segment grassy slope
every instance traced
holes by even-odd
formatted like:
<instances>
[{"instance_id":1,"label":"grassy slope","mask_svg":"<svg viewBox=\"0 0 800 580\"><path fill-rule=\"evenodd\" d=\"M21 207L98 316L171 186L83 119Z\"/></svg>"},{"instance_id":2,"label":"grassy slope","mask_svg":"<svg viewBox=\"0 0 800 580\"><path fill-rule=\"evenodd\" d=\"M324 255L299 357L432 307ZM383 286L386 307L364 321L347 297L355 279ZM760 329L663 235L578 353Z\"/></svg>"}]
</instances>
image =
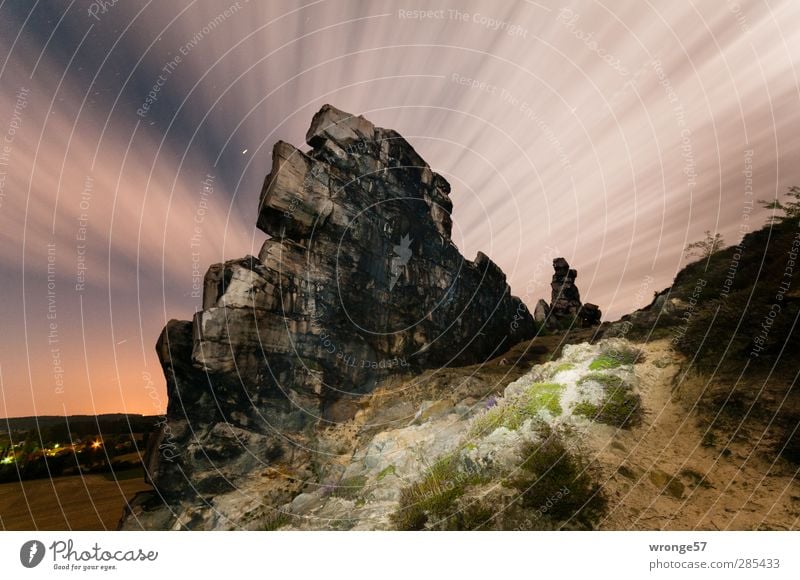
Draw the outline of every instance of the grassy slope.
<instances>
[{"instance_id":1,"label":"grassy slope","mask_svg":"<svg viewBox=\"0 0 800 580\"><path fill-rule=\"evenodd\" d=\"M723 249L704 259L688 264L676 277L672 287L661 293L665 296L637 314L624 318L634 323L626 335L632 339L670 338L675 350L687 356L691 363L690 373L702 374L707 383L697 402L706 419L712 420L724 438L734 433L743 436L753 435L774 440L774 448L788 459L800 462L800 396L796 381L800 365L797 358L800 347L800 260L795 264L800 223L786 221L753 232L745 236L740 245ZM679 307L670 312L660 308L664 300L680 300Z\"/></svg>"}]
</instances>

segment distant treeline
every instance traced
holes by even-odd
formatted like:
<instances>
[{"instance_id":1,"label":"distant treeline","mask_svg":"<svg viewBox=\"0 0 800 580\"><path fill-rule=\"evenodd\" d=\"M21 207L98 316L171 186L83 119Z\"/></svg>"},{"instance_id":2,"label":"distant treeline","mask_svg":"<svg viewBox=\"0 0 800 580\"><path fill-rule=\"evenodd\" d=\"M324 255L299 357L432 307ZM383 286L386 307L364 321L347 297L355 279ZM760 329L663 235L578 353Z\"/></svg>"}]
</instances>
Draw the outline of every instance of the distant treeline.
<instances>
[{"instance_id":1,"label":"distant treeline","mask_svg":"<svg viewBox=\"0 0 800 580\"><path fill-rule=\"evenodd\" d=\"M151 432L160 416L145 416L137 414L119 414L56 416L35 416L0 419L0 435L17 432L40 431L43 441L68 441L70 433L79 437L101 433L116 434Z\"/></svg>"}]
</instances>

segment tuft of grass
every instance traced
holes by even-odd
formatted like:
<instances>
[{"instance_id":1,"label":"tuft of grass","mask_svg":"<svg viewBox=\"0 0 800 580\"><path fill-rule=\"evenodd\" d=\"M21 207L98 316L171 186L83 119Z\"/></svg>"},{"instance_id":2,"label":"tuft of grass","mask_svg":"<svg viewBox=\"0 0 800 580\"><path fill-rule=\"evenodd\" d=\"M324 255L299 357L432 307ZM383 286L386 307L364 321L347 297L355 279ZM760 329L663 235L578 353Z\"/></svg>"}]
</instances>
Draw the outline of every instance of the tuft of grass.
<instances>
[{"instance_id":1,"label":"tuft of grass","mask_svg":"<svg viewBox=\"0 0 800 580\"><path fill-rule=\"evenodd\" d=\"M620 427L629 427L640 422L641 418L641 410L640 399L622 379L616 376L598 373L593 373L580 378L579 385L589 381L599 382L604 388L605 397L599 404L593 404L585 401L577 404L572 412L603 424Z\"/></svg>"},{"instance_id":2,"label":"tuft of grass","mask_svg":"<svg viewBox=\"0 0 800 580\"><path fill-rule=\"evenodd\" d=\"M546 522L570 522L584 528L591 528L605 509L606 502L600 491L600 486L594 482L583 461L568 451L561 437L547 427L543 427L544 439L538 442L527 442L522 449L524 460L520 467L506 483L520 492L520 506L534 511L533 515L542 520L542 528L547 529Z\"/></svg>"},{"instance_id":3,"label":"tuft of grass","mask_svg":"<svg viewBox=\"0 0 800 580\"><path fill-rule=\"evenodd\" d=\"M331 496L340 498L353 500L358 496L365 486L367 481L366 476L360 475L344 479L338 483L331 493Z\"/></svg>"},{"instance_id":4,"label":"tuft of grass","mask_svg":"<svg viewBox=\"0 0 800 580\"><path fill-rule=\"evenodd\" d=\"M490 408L473 420L470 431L470 437L479 437L484 436L503 426L510 428L515 425L514 430L522 423L511 405L504 404Z\"/></svg>"},{"instance_id":5,"label":"tuft of grass","mask_svg":"<svg viewBox=\"0 0 800 580\"><path fill-rule=\"evenodd\" d=\"M441 520L452 516L458 512L457 501L464 493L469 486L477 483L482 479L478 473L463 473L459 471L459 460L458 451L443 456L427 469L421 480L401 490L398 509L391 515L391 520L398 530L423 530L430 519Z\"/></svg>"},{"instance_id":6,"label":"tuft of grass","mask_svg":"<svg viewBox=\"0 0 800 580\"><path fill-rule=\"evenodd\" d=\"M292 519L290 515L284 512L276 510L264 519L259 527L260 531L275 531L291 523Z\"/></svg>"},{"instance_id":7,"label":"tuft of grass","mask_svg":"<svg viewBox=\"0 0 800 580\"><path fill-rule=\"evenodd\" d=\"M510 430L518 430L527 419L536 419L541 411L545 410L554 416L562 415L562 408L560 404L560 397L565 387L559 383L534 383L518 396L511 399L507 399L475 418L471 427L470 436L475 437L485 436L502 426Z\"/></svg>"}]
</instances>

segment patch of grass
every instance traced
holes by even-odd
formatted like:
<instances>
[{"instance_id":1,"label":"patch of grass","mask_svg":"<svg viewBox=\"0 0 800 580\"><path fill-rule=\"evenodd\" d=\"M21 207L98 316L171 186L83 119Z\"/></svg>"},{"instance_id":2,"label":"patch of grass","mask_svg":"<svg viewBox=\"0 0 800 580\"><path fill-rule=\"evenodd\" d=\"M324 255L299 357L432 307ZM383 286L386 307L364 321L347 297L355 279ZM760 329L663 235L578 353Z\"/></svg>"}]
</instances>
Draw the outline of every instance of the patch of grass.
<instances>
[{"instance_id":1,"label":"patch of grass","mask_svg":"<svg viewBox=\"0 0 800 580\"><path fill-rule=\"evenodd\" d=\"M401 490L398 510L391 515L391 520L398 530L423 530L430 519L442 520L458 513L457 501L464 493L468 486L478 483L481 479L479 473L463 473L458 470L459 462L458 451L443 456L427 469L421 480Z\"/></svg>"},{"instance_id":2,"label":"patch of grass","mask_svg":"<svg viewBox=\"0 0 800 580\"><path fill-rule=\"evenodd\" d=\"M537 418L540 411L546 410L554 416L559 416L562 412L560 397L564 389L564 384L538 382L533 384L521 394L513 399L507 399L475 418L472 425L470 433L471 437L485 436L502 426L510 430L518 430L526 420Z\"/></svg>"},{"instance_id":3,"label":"patch of grass","mask_svg":"<svg viewBox=\"0 0 800 580\"><path fill-rule=\"evenodd\" d=\"M518 419L516 411L511 405L502 404L504 405L494 406L475 418L471 426L470 437L478 437L487 435L502 426L510 427L512 425L517 425L516 429L521 423Z\"/></svg>"},{"instance_id":4,"label":"patch of grass","mask_svg":"<svg viewBox=\"0 0 800 580\"><path fill-rule=\"evenodd\" d=\"M641 410L640 399L620 377L598 373L592 373L580 379L579 385L592 381L598 382L603 386L605 397L600 403L594 404L584 401L577 404L572 412L603 424L620 427L629 427L640 422L641 418Z\"/></svg>"},{"instance_id":5,"label":"patch of grass","mask_svg":"<svg viewBox=\"0 0 800 580\"><path fill-rule=\"evenodd\" d=\"M395 465L391 464L379 472L377 476L377 481L382 481L386 477L390 475L396 475Z\"/></svg>"},{"instance_id":6,"label":"patch of grass","mask_svg":"<svg viewBox=\"0 0 800 580\"><path fill-rule=\"evenodd\" d=\"M546 521L564 522L568 520L578 527L591 528L605 509L606 502L600 491L600 486L594 482L583 461L568 451L560 436L548 428L543 426L544 437L541 441L526 443L522 449L524 460L520 467L506 483L520 492L520 503L525 509L534 510L533 514L537 520L542 519L542 529L547 529Z\"/></svg>"},{"instance_id":7,"label":"patch of grass","mask_svg":"<svg viewBox=\"0 0 800 580\"><path fill-rule=\"evenodd\" d=\"M331 496L346 499L355 499L363 489L366 484L367 480L366 476L360 475L344 479L338 483L334 490L331 492Z\"/></svg>"},{"instance_id":8,"label":"patch of grass","mask_svg":"<svg viewBox=\"0 0 800 580\"><path fill-rule=\"evenodd\" d=\"M292 519L290 515L282 511L274 510L269 516L264 519L259 527L259 530L264 531L275 531L284 526L290 524Z\"/></svg>"}]
</instances>

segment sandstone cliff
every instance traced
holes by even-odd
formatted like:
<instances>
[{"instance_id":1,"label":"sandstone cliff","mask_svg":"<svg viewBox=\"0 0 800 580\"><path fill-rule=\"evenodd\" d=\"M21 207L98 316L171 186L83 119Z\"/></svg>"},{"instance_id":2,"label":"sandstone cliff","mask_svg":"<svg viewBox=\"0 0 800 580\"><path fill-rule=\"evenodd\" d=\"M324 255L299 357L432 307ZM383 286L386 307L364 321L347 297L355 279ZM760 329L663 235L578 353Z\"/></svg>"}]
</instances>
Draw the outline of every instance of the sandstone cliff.
<instances>
[{"instance_id":1,"label":"sandstone cliff","mask_svg":"<svg viewBox=\"0 0 800 580\"><path fill-rule=\"evenodd\" d=\"M250 256L210 267L205 277L202 310L190 321L169 321L156 346L166 376L169 402L164 425L147 450L147 471L156 491L138 499L123 526L132 527L150 510L149 527L173 527L177 518L184 527L207 527L209 507L227 493L234 493L255 470L289 470L294 475L269 487L275 504L292 498L303 482L313 478L315 431L353 417L360 399L390 374L479 363L503 353L514 344L535 334L535 325L524 304L511 294L503 271L482 252L473 262L464 258L451 240L450 184L430 167L400 134L326 105L314 116L306 138L311 151L304 152L283 141L274 145L272 166L260 196L257 224L269 236L257 257Z\"/></svg>"}]
</instances>

